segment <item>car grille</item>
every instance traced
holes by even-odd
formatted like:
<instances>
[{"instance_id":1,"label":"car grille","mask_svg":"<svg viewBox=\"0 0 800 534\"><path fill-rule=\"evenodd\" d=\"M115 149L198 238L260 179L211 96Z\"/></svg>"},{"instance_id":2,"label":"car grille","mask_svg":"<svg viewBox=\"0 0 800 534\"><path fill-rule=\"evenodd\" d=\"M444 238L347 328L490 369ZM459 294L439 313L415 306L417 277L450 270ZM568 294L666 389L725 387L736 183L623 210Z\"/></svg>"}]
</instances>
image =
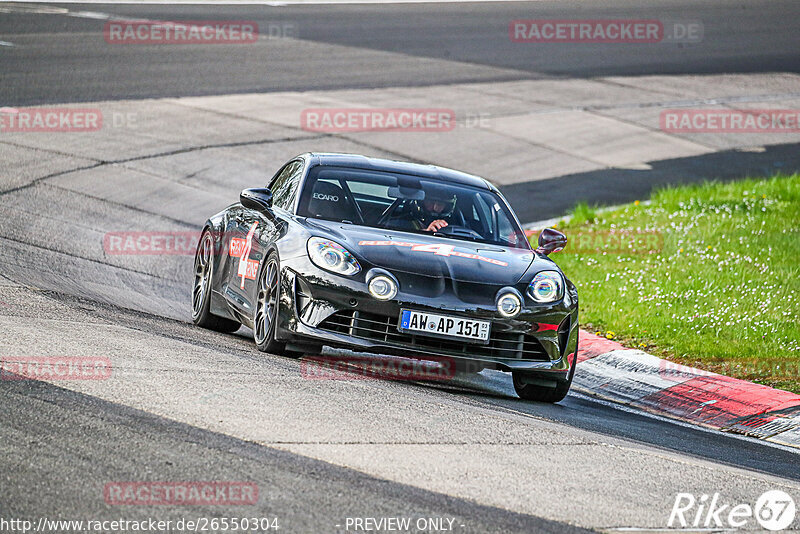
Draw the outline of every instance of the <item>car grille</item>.
<instances>
[{"instance_id":1,"label":"car grille","mask_svg":"<svg viewBox=\"0 0 800 534\"><path fill-rule=\"evenodd\" d=\"M488 345L482 345L398 332L396 317L351 310L344 310L335 313L320 323L317 328L360 338L442 353L472 357L483 357L545 361L549 361L550 357L536 337L530 334L507 332L492 332Z\"/></svg>"}]
</instances>

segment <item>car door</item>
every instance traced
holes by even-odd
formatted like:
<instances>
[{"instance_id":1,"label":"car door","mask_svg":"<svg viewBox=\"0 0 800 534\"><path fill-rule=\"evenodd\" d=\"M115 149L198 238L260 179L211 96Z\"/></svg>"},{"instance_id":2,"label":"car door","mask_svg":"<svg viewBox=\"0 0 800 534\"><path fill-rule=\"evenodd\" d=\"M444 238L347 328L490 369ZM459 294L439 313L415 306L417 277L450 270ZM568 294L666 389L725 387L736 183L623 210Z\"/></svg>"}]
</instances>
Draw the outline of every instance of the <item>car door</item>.
<instances>
[{"instance_id":1,"label":"car door","mask_svg":"<svg viewBox=\"0 0 800 534\"><path fill-rule=\"evenodd\" d=\"M257 277L260 271L260 267L277 235L277 227L281 219L286 216L291 208L303 167L303 160L293 160L285 165L276 175L267 187L273 192L273 209L271 214L265 214L257 210L242 208L237 211L233 221L232 236L229 247L229 257L230 261L227 280L229 301L248 317L252 315L257 297Z\"/></svg>"},{"instance_id":2,"label":"car door","mask_svg":"<svg viewBox=\"0 0 800 534\"><path fill-rule=\"evenodd\" d=\"M214 275L220 281L219 285L221 293L230 304L236 304L236 309L240 308L241 300L238 293L232 289L237 284L235 276L241 256L244 240L241 231L241 222L243 218L244 208L238 204L229 208L222 232L219 252L221 256L219 263L219 272Z\"/></svg>"}]
</instances>

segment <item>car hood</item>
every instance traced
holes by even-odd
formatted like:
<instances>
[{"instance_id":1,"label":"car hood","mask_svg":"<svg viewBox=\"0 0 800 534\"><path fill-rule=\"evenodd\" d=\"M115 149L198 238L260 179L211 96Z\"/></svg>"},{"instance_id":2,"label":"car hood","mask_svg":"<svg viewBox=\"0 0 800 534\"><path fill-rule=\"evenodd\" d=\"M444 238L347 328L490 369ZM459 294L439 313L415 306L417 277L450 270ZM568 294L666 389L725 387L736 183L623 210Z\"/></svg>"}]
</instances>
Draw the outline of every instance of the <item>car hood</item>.
<instances>
[{"instance_id":1,"label":"car hood","mask_svg":"<svg viewBox=\"0 0 800 534\"><path fill-rule=\"evenodd\" d=\"M515 285L533 262L536 255L529 249L511 248L415 233L365 227L357 225L307 219L309 230L322 237L326 234L350 250L359 260L383 269L466 282L475 282L496 285Z\"/></svg>"}]
</instances>

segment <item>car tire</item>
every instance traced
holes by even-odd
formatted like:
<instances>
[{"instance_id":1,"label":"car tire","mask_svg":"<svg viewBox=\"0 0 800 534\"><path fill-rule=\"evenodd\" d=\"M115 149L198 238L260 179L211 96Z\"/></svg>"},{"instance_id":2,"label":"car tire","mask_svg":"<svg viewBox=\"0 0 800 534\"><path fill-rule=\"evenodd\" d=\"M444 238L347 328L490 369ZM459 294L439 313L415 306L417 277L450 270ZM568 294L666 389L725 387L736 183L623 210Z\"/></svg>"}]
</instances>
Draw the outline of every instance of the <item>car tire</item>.
<instances>
[{"instance_id":1,"label":"car tire","mask_svg":"<svg viewBox=\"0 0 800 534\"><path fill-rule=\"evenodd\" d=\"M573 380L577 361L577 346L576 348L567 380L557 381L555 387L525 383L525 373L521 371L516 371L512 373L513 384L516 392L521 399L541 402L554 403L559 402L565 398L569 391Z\"/></svg>"},{"instance_id":2,"label":"car tire","mask_svg":"<svg viewBox=\"0 0 800 534\"><path fill-rule=\"evenodd\" d=\"M524 383L520 372L512 372L515 391L521 399L542 402L555 403L564 399L569 391L571 385L571 381L558 381L554 387L544 386Z\"/></svg>"},{"instance_id":3,"label":"car tire","mask_svg":"<svg viewBox=\"0 0 800 534\"><path fill-rule=\"evenodd\" d=\"M281 354L286 353L285 343L279 342L275 338L278 316L278 310L280 299L280 267L278 255L274 250L268 256L264 263L258 278L256 301L253 323L254 340L259 351Z\"/></svg>"},{"instance_id":4,"label":"car tire","mask_svg":"<svg viewBox=\"0 0 800 534\"><path fill-rule=\"evenodd\" d=\"M206 228L201 236L195 255L194 272L194 282L192 290L192 317L194 325L224 333L231 333L236 331L242 326L239 322L214 315L210 312L211 294L213 275L213 258L214 244L211 232Z\"/></svg>"}]
</instances>

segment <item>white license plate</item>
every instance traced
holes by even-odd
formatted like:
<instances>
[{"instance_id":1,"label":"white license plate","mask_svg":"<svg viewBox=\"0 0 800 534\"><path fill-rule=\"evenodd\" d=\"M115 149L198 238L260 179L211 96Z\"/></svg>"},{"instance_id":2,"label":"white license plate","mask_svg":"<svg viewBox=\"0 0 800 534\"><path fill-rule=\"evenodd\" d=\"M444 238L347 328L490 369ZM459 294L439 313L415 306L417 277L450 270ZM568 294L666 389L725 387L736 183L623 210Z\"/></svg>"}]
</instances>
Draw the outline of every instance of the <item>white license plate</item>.
<instances>
[{"instance_id":1,"label":"white license plate","mask_svg":"<svg viewBox=\"0 0 800 534\"><path fill-rule=\"evenodd\" d=\"M408 310L401 310L399 328L403 332L411 332L433 336L470 340L484 343L488 343L490 330L490 322L486 321Z\"/></svg>"}]
</instances>

